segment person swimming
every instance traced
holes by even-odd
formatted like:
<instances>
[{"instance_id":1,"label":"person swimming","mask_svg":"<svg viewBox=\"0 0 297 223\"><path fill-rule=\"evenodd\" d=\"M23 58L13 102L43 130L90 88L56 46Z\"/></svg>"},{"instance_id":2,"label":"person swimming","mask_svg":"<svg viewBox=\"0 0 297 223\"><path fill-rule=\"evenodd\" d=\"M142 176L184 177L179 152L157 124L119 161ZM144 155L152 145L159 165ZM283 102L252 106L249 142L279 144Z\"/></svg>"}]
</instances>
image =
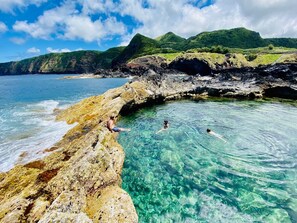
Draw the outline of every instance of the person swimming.
<instances>
[{"instance_id":1,"label":"person swimming","mask_svg":"<svg viewBox=\"0 0 297 223\"><path fill-rule=\"evenodd\" d=\"M222 136L219 134L218 134L207 128L207 130L206 130L208 134L212 135L221 140L225 142L226 144L227 141L222 137L224 136Z\"/></svg>"},{"instance_id":2,"label":"person swimming","mask_svg":"<svg viewBox=\"0 0 297 223\"><path fill-rule=\"evenodd\" d=\"M156 132L156 134L160 133L160 132L168 129L169 128L169 124L168 120L164 120L163 127L163 128Z\"/></svg>"},{"instance_id":3,"label":"person swimming","mask_svg":"<svg viewBox=\"0 0 297 223\"><path fill-rule=\"evenodd\" d=\"M120 128L116 126L115 125L115 118L114 116L110 116L109 120L107 122L107 128L112 132L119 132L126 131L130 131L131 129Z\"/></svg>"}]
</instances>

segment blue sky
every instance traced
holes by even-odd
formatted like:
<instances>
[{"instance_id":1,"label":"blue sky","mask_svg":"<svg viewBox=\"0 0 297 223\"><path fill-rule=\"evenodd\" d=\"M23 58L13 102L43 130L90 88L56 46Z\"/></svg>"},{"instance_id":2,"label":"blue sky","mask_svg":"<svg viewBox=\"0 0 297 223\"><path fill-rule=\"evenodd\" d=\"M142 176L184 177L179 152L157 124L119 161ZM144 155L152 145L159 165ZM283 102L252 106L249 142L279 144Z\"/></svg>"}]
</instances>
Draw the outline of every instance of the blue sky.
<instances>
[{"instance_id":1,"label":"blue sky","mask_svg":"<svg viewBox=\"0 0 297 223\"><path fill-rule=\"evenodd\" d=\"M297 19L296 15L297 0L175 0L65 0L61 1L55 0L0 0L0 62L14 61L52 52L66 52L78 50L105 50L111 47L122 45L127 45L133 36L138 33L154 38L170 31L184 37L189 37L204 31L208 31L238 27L243 27L260 32L263 37L297 37Z\"/></svg>"}]
</instances>

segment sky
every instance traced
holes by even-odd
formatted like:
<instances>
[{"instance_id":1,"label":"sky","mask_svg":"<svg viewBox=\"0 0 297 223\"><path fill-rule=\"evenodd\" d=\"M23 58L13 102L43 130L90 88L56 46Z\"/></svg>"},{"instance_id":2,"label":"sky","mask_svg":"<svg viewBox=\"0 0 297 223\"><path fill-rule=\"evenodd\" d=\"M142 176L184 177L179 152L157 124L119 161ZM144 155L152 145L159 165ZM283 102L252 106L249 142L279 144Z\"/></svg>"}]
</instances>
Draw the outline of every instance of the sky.
<instances>
[{"instance_id":1,"label":"sky","mask_svg":"<svg viewBox=\"0 0 297 223\"><path fill-rule=\"evenodd\" d=\"M297 38L297 18L296 14L297 0L0 0L0 62L15 61L53 52L67 52L79 50L96 50L103 51L109 48L128 44L132 37L138 32L153 39L170 31L186 38L196 35L204 31L209 31L242 27L259 32L262 37L288 37Z\"/></svg>"}]
</instances>

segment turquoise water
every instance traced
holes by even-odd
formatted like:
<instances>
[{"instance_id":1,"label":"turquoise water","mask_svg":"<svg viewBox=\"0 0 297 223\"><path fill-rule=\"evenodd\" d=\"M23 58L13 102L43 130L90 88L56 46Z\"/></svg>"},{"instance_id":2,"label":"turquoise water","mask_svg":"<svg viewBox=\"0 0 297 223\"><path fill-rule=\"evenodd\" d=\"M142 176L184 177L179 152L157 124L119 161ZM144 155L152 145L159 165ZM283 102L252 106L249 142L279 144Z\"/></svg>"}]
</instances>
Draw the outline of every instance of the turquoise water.
<instances>
[{"instance_id":1,"label":"turquoise water","mask_svg":"<svg viewBox=\"0 0 297 223\"><path fill-rule=\"evenodd\" d=\"M40 151L50 147L56 142L72 127L63 122L56 122L54 109L63 109L80 100L87 97L100 94L111 88L120 86L127 82L127 79L61 79L64 75L23 75L21 76L0 76L0 127L1 131L0 138L0 171L6 171L13 167L16 163L23 163L41 156ZM26 155L20 159L21 154Z\"/></svg>"},{"instance_id":2,"label":"turquoise water","mask_svg":"<svg viewBox=\"0 0 297 223\"><path fill-rule=\"evenodd\" d=\"M297 107L289 104L246 101L221 102L209 101L204 102L182 101L167 104L141 110L132 115L122 118L119 126L131 128L131 132L119 134L119 142L124 148L126 155L123 172L123 188L131 195L139 216L140 222L233 222L297 222ZM161 128L164 119L168 119L171 127L167 130L155 135L157 130ZM225 138L227 143L205 132L208 127Z\"/></svg>"}]
</instances>

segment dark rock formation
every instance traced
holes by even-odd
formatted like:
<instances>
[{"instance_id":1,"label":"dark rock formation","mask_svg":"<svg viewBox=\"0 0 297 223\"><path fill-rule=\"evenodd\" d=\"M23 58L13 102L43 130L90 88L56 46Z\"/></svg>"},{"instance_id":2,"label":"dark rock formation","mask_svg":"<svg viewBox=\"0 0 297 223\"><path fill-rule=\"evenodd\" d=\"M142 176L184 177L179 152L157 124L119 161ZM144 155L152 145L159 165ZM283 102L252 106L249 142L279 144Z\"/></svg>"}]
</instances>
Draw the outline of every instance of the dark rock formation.
<instances>
[{"instance_id":1,"label":"dark rock formation","mask_svg":"<svg viewBox=\"0 0 297 223\"><path fill-rule=\"evenodd\" d=\"M159 75L155 72L151 72L151 75L143 75L140 79L141 81L145 81L149 83L149 85L158 87L162 93L179 89L179 91L184 91L178 97L182 95L188 97L188 96L192 97L193 95L221 97L247 98L251 99L265 97L276 97L288 99L297 99L297 64L282 64L278 65L265 66L256 68L228 69L217 71L212 71L212 74L208 75L203 75L189 76L182 73L173 75L167 75L165 74ZM166 95L158 96L160 98L168 99Z\"/></svg>"},{"instance_id":2,"label":"dark rock formation","mask_svg":"<svg viewBox=\"0 0 297 223\"><path fill-rule=\"evenodd\" d=\"M268 81L277 82L280 80L292 83L292 84L296 84L297 78L297 63L292 63L290 64L277 64L265 66L261 66L256 68L246 67L244 68L226 69L215 71L212 72L216 74L216 75L220 75L223 79L241 78L241 80L248 80L252 78L254 78L258 81Z\"/></svg>"},{"instance_id":3,"label":"dark rock formation","mask_svg":"<svg viewBox=\"0 0 297 223\"><path fill-rule=\"evenodd\" d=\"M147 68L152 69L167 69L168 67L166 59L162 58L164 57L154 56L147 56L143 57L140 57L133 60L129 63L128 62L127 66L132 67L138 66Z\"/></svg>"},{"instance_id":4,"label":"dark rock formation","mask_svg":"<svg viewBox=\"0 0 297 223\"><path fill-rule=\"evenodd\" d=\"M174 60L169 66L171 69L175 69L186 73L190 75L195 75L199 74L203 76L206 76L211 75L211 69L207 63L206 61L199 60L196 58L190 59L186 59L182 58L178 60Z\"/></svg>"},{"instance_id":5,"label":"dark rock formation","mask_svg":"<svg viewBox=\"0 0 297 223\"><path fill-rule=\"evenodd\" d=\"M271 87L264 90L264 95L267 97L277 97L281 98L292 99L297 100L297 88L295 88L287 86L274 86L276 87Z\"/></svg>"}]
</instances>

